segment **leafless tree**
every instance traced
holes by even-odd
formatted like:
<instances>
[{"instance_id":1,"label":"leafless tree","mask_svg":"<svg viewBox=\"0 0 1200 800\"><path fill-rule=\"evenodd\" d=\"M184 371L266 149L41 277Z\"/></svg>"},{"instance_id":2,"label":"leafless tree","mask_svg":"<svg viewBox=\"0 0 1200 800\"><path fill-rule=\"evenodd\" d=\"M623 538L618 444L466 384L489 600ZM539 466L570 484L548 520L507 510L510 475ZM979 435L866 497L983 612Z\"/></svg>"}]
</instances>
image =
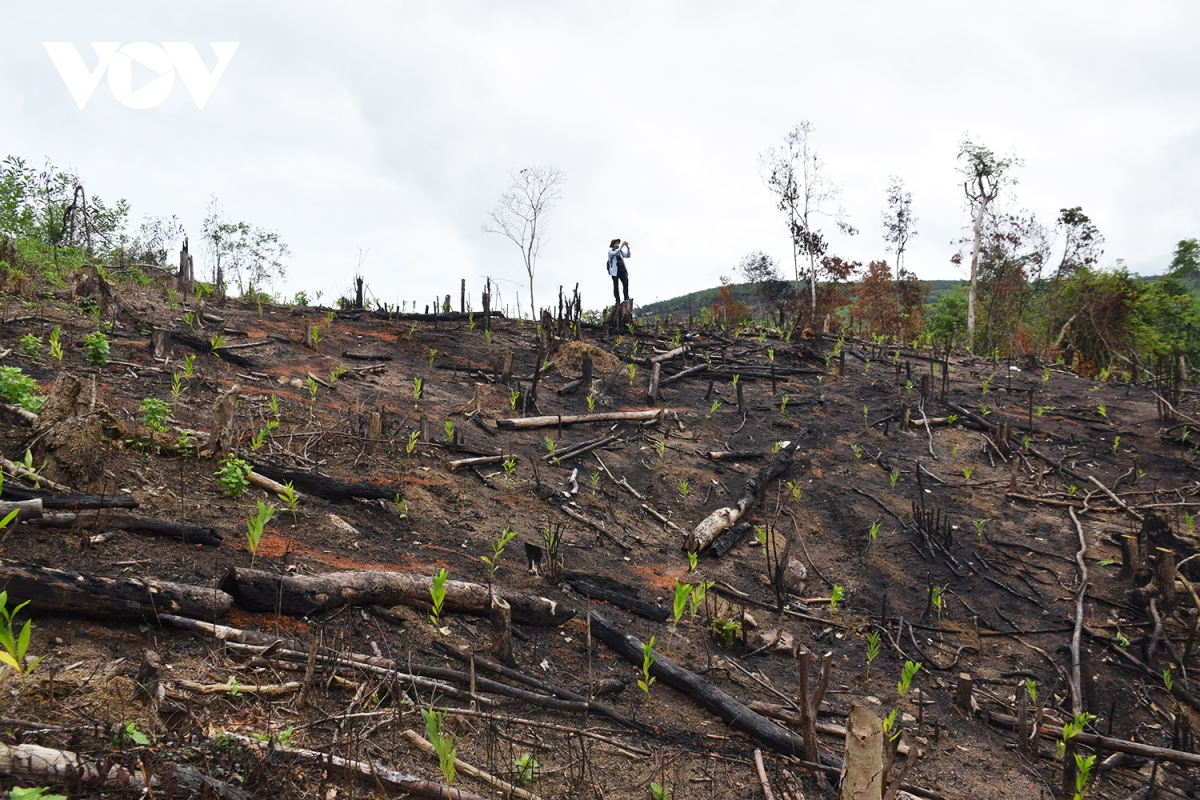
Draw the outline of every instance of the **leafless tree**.
<instances>
[{"instance_id":1,"label":"leafless tree","mask_svg":"<svg viewBox=\"0 0 1200 800\"><path fill-rule=\"evenodd\" d=\"M911 192L906 191L902 179L893 176L886 192L888 207L882 215L882 221L884 228L884 238L896 255L896 279L899 280L902 268L902 260L908 241L918 233L915 227L916 217L911 213L912 197Z\"/></svg>"},{"instance_id":2,"label":"leafless tree","mask_svg":"<svg viewBox=\"0 0 1200 800\"><path fill-rule=\"evenodd\" d=\"M554 167L531 166L511 173L512 183L488 216L489 221L481 227L484 232L504 235L520 248L529 281L531 311L535 319L537 313L534 297L534 281L537 259L541 248L548 240L545 236L545 219L554 202L561 197L561 187L565 176Z\"/></svg>"},{"instance_id":3,"label":"leafless tree","mask_svg":"<svg viewBox=\"0 0 1200 800\"><path fill-rule=\"evenodd\" d=\"M809 261L808 279L811 295L810 319L815 319L817 299L818 265L828 246L828 242L815 224L818 216L831 217L841 231L851 235L858 232L845 221L844 211L835 205L840 191L826 176L824 163L810 146L809 137L813 129L812 122L804 121L794 127L784 138L783 147L766 149L759 157L760 172L767 187L776 197L776 207L784 213L792 240L794 274L797 292L800 279L799 260L802 255Z\"/></svg>"},{"instance_id":4,"label":"leafless tree","mask_svg":"<svg viewBox=\"0 0 1200 800\"><path fill-rule=\"evenodd\" d=\"M1006 185L1015 185L1016 180L1009 175L1011 168L1023 165L1021 160L1013 156L999 159L993 151L980 144L973 143L969 138L964 138L957 158L962 162L959 169L965 178L963 185L966 198L973 213L973 228L974 238L970 268L970 284L968 300L967 335L970 348L975 346L975 325L977 290L977 274L984 230L984 218L990 204L995 200Z\"/></svg>"}]
</instances>

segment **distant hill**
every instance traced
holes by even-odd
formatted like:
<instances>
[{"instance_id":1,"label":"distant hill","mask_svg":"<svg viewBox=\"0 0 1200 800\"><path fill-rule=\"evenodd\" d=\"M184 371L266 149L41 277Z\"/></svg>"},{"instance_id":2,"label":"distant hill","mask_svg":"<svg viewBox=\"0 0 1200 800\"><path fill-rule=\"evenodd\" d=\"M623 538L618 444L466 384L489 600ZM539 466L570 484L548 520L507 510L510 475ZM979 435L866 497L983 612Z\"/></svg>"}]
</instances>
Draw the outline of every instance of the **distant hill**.
<instances>
[{"instance_id":1,"label":"distant hill","mask_svg":"<svg viewBox=\"0 0 1200 800\"><path fill-rule=\"evenodd\" d=\"M716 298L719 287L714 287L638 307L637 312L639 317L646 318L675 316L686 317L690 314L698 314L700 309L712 305ZM927 305L935 304L941 296L953 291L957 287L966 285L966 281L954 280L923 281L929 286L926 298ZM754 301L754 284L732 284L729 289L734 298L748 305ZM853 298L853 289L849 292Z\"/></svg>"}]
</instances>

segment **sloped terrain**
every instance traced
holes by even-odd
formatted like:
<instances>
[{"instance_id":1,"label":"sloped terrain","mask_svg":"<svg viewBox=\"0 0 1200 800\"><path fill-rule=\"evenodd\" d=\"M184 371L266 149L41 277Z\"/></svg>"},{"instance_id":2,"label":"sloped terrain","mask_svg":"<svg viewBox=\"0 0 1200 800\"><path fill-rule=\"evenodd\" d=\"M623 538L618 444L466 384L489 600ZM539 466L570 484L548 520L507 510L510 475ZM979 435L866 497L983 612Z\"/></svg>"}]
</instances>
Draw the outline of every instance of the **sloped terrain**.
<instances>
[{"instance_id":1,"label":"sloped terrain","mask_svg":"<svg viewBox=\"0 0 1200 800\"><path fill-rule=\"evenodd\" d=\"M1192 391L1171 385L1174 418L1149 386L1088 380L1059 367L951 356L948 381L931 354L773 331L638 327L621 330L452 315L435 318L238 304L204 310L154 286L120 285L97 316L66 300L4 303L0 348L45 394L66 373L82 387L56 423L6 410L1 452L76 493L136 500L137 508L82 510L76 525L30 519L0 533L5 563L233 590L237 603L214 622L242 632L234 645L147 613L111 618L39 610L44 595L9 593L34 623L29 655L46 657L24 682L8 672L5 741L62 749L158 782L156 796L401 797L385 769L444 783L436 761L403 733L427 734L421 708L446 708L460 759L541 797L648 798L655 782L676 798L763 796L754 750L777 797L835 797L836 789L792 753L735 729L664 678L641 690L642 668L603 642L590 610L655 651L675 664L798 733L800 650L812 651L811 683L826 652L832 669L818 722L842 726L853 703L895 718L908 751L907 790L922 797L1034 798L1060 792L1064 769L1048 739L1032 755L1017 751L1013 732L985 717L1016 713L1028 680L1037 690L1028 713L1060 727L1079 708L1096 714L1088 733L1192 753L1194 596L1185 582L1156 589L1157 547L1190 555L1198 485L1187 419L1198 416ZM254 571L298 578L333 572L437 573L511 594L545 598L574 616L559 627L514 620L514 660L526 683L480 666L495 655L488 617L447 610L435 627L424 595L396 605L362 601L301 613L274 610L264 610L237 594L253 558ZM1127 797L1152 780L1169 796L1193 796L1193 767L1124 754L1100 747L1089 797ZM255 484L231 498L215 477L226 448L213 450L214 402L240 385L225 439L234 453L305 495L294 512ZM743 522L689 565L684 542L712 511L736 504L753 474L778 460L784 471L761 487ZM116 513L216 529L218 546L133 531ZM73 776L44 784L83 796L141 796L142 789ZM244 533L261 500L278 508L252 555ZM85 337L104 327L111 346L106 366L88 365ZM673 621L677 584L704 584L708 594ZM146 428L145 397L170 404L167 433ZM564 417L658 411L654 419L573 423ZM1138 534L1136 574L1121 576L1121 538ZM971 675L977 711L954 706L960 673ZM819 746L829 764L842 759L843 738L822 731ZM485 796L504 796L460 770L453 787ZM370 764L367 775L349 773L304 750ZM692 369L647 399L654 357L660 359L662 379ZM169 355L151 355L152 329L173 332ZM214 782L192 789L171 765L189 766ZM903 698L895 686L907 661L921 664ZM521 430L504 421L553 416L550 426ZM580 377L584 357L591 359L593 383L558 393ZM62 360L52 357L44 340L61 329ZM341 500L320 477L356 484ZM474 668L447 654L447 645L480 657ZM496 558L492 547L507 526L517 535ZM21 351L29 333L44 341L35 357ZM1081 537L1088 582L1079 606ZM488 679L532 694L498 694ZM614 714L578 705L590 694ZM8 476L4 499L26 496ZM562 536L554 559L545 538ZM497 454L492 463L450 464Z\"/></svg>"}]
</instances>

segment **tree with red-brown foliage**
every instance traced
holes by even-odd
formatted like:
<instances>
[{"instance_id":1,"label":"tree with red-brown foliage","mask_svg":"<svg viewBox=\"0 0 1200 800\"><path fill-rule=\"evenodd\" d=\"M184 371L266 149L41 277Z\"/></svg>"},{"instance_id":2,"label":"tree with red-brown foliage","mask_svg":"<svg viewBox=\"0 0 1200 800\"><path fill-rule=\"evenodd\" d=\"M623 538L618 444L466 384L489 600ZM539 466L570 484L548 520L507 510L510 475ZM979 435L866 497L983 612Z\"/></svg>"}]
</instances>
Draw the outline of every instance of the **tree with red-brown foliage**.
<instances>
[{"instance_id":1,"label":"tree with red-brown foliage","mask_svg":"<svg viewBox=\"0 0 1200 800\"><path fill-rule=\"evenodd\" d=\"M910 272L900 268L896 281L892 279L890 267L886 261L871 261L866 272L857 285L857 300L853 311L854 317L860 324L864 335L872 337L878 336L893 337L900 341L908 341L915 337L920 328L924 303L925 286Z\"/></svg>"}]
</instances>

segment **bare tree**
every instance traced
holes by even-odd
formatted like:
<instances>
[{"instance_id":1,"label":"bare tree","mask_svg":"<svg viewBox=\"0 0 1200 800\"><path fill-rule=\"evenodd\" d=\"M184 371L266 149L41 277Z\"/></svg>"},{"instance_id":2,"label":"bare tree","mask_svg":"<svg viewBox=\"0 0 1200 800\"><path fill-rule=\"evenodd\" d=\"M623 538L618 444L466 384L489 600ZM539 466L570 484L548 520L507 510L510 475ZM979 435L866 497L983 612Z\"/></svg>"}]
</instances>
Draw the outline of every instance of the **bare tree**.
<instances>
[{"instance_id":1,"label":"bare tree","mask_svg":"<svg viewBox=\"0 0 1200 800\"><path fill-rule=\"evenodd\" d=\"M828 242L815 226L815 216L831 217L842 232L852 235L857 231L845 221L844 210L834 206L841 191L825 176L825 164L810 147L809 138L814 126L808 121L802 121L786 134L782 148L770 148L759 155L760 172L767 187L776 197L776 205L785 215L792 242L795 283L798 292L800 283L799 260L802 255L809 261L808 279L811 296L810 319L815 320L817 301L818 264L828 248Z\"/></svg>"},{"instance_id":2,"label":"bare tree","mask_svg":"<svg viewBox=\"0 0 1200 800\"><path fill-rule=\"evenodd\" d=\"M884 238L896 255L896 280L900 279L903 257L908 241L918 233L915 227L916 219L911 210L912 200L911 192L905 191L903 180L893 175L886 191L888 207L882 214L882 223L884 227Z\"/></svg>"},{"instance_id":3,"label":"bare tree","mask_svg":"<svg viewBox=\"0 0 1200 800\"><path fill-rule=\"evenodd\" d=\"M277 232L253 226L243 221L233 222L224 218L216 195L210 197L202 227L201 238L212 264L213 286L218 300L224 301L226 275L231 274L243 299L254 299L273 294L263 289L268 284L273 290L277 280L286 276L286 267L282 260L290 255L290 251Z\"/></svg>"},{"instance_id":4,"label":"bare tree","mask_svg":"<svg viewBox=\"0 0 1200 800\"><path fill-rule=\"evenodd\" d=\"M984 228L984 219L988 208L1006 185L1016 185L1016 180L1009 175L1010 169L1022 165L1022 161L1014 156L999 158L989 149L982 145L974 143L968 138L964 138L957 158L962 162L959 169L965 178L963 185L965 195L973 214L973 227L974 239L970 269L970 285L968 299L967 331L969 347L974 347L977 288L977 275Z\"/></svg>"},{"instance_id":5,"label":"bare tree","mask_svg":"<svg viewBox=\"0 0 1200 800\"><path fill-rule=\"evenodd\" d=\"M561 186L565 176L554 167L531 166L509 174L513 182L489 215L489 222L481 226L484 232L504 235L520 247L529 282L531 312L535 318L537 313L534 297L534 277L538 255L542 246L549 240L545 238L545 218L555 201L561 197Z\"/></svg>"}]
</instances>

